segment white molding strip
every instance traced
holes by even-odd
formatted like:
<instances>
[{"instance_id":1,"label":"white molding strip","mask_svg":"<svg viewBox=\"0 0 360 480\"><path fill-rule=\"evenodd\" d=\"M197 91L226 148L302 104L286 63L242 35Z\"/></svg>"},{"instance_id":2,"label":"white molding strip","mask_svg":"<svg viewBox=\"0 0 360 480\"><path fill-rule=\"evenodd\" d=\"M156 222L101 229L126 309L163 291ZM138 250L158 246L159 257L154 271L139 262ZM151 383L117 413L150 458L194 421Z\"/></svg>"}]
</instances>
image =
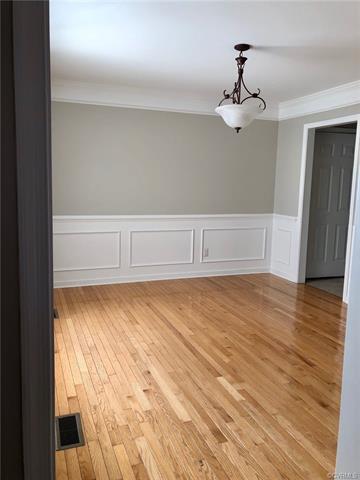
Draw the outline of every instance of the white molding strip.
<instances>
[{"instance_id":1,"label":"white molding strip","mask_svg":"<svg viewBox=\"0 0 360 480\"><path fill-rule=\"evenodd\" d=\"M101 221L134 221L145 220L149 221L160 220L169 220L192 219L190 220L216 219L220 220L227 219L254 219L252 218L261 219L270 219L274 216L271 212L264 214L178 214L170 215L166 214L150 215L56 215L52 218L56 223L73 221L77 222Z\"/></svg>"},{"instance_id":2,"label":"white molding strip","mask_svg":"<svg viewBox=\"0 0 360 480\"><path fill-rule=\"evenodd\" d=\"M89 285L190 277L269 272L271 260L272 214L218 215L91 216L55 216L53 221L54 239L54 283L56 287ZM113 239L118 237L120 246L116 246ZM212 232L207 238L202 232ZM119 237L109 236L115 232ZM204 250L208 256L204 260Z\"/></svg>"},{"instance_id":3,"label":"white molding strip","mask_svg":"<svg viewBox=\"0 0 360 480\"><path fill-rule=\"evenodd\" d=\"M160 111L207 115L215 115L213 102L208 98L182 92L167 91L154 89L147 89L121 85L101 84L71 81L53 78L52 83L52 101L130 108ZM276 121L288 119L340 108L360 103L360 80L348 83L301 97L282 102L277 105L269 105L265 112L259 116L259 119Z\"/></svg>"},{"instance_id":4,"label":"white molding strip","mask_svg":"<svg viewBox=\"0 0 360 480\"><path fill-rule=\"evenodd\" d=\"M74 279L55 280L54 287L57 288L78 287L83 286L102 285L122 283L130 283L152 281L178 279L195 278L219 276L240 275L259 273L268 273L270 268L254 267L249 268L243 267L244 268L230 269L217 269L205 271L200 270L196 271L192 270L181 272L141 274L129 275L124 275L109 277L82 279L72 280Z\"/></svg>"},{"instance_id":5,"label":"white molding strip","mask_svg":"<svg viewBox=\"0 0 360 480\"><path fill-rule=\"evenodd\" d=\"M303 116L353 105L360 104L360 80L351 82L305 96L279 103L279 120L283 120Z\"/></svg>"},{"instance_id":6,"label":"white molding strip","mask_svg":"<svg viewBox=\"0 0 360 480\"><path fill-rule=\"evenodd\" d=\"M138 88L129 86L78 82L56 79L52 79L52 101L119 107L181 113L207 115L216 116L215 110L217 98L211 99L184 92L168 91L153 89ZM259 120L272 120L276 121L278 118L277 106L273 108L269 105L265 112L259 116Z\"/></svg>"}]
</instances>

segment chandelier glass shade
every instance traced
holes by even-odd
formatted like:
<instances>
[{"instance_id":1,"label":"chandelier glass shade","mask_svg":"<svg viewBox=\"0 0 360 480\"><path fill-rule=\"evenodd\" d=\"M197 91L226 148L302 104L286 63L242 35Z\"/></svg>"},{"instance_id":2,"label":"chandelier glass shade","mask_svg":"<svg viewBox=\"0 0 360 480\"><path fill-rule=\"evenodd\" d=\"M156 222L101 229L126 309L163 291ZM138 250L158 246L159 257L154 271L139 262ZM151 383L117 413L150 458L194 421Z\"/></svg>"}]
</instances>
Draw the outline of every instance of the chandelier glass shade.
<instances>
[{"instance_id":1,"label":"chandelier glass shade","mask_svg":"<svg viewBox=\"0 0 360 480\"><path fill-rule=\"evenodd\" d=\"M257 116L263 112L263 110L260 106L256 105L232 104L218 106L215 110L223 119L226 124L232 128L236 129L238 131L244 128L252 122Z\"/></svg>"},{"instance_id":2,"label":"chandelier glass shade","mask_svg":"<svg viewBox=\"0 0 360 480\"><path fill-rule=\"evenodd\" d=\"M234 48L241 53L239 55L236 59L238 71L238 78L234 85L234 90L229 94L225 89L223 93L224 96L215 110L223 119L226 124L238 132L249 124L260 114L266 109L266 102L260 95L260 89L257 89L257 92L253 93L248 89L244 81L244 66L247 59L242 53L251 47L247 44L237 44ZM222 104L227 101L232 103Z\"/></svg>"}]
</instances>

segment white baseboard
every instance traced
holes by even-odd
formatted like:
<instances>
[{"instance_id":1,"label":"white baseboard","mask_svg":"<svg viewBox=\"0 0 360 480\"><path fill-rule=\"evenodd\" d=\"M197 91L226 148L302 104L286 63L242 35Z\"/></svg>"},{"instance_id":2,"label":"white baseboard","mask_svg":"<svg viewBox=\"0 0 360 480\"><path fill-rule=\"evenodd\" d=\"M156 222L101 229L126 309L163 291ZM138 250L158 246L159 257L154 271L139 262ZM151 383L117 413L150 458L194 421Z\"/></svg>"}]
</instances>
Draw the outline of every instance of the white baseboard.
<instances>
[{"instance_id":1,"label":"white baseboard","mask_svg":"<svg viewBox=\"0 0 360 480\"><path fill-rule=\"evenodd\" d=\"M55 288L63 288L77 286L83 286L100 285L124 283L129 283L151 281L155 281L177 279L194 278L235 275L244 275L258 273L268 273L269 269L258 268L253 268L244 269L211 270L204 272L195 272L193 271L178 273L158 274L138 275L123 276L106 278L101 278L100 282L98 278L89 279L56 281Z\"/></svg>"},{"instance_id":2,"label":"white baseboard","mask_svg":"<svg viewBox=\"0 0 360 480\"><path fill-rule=\"evenodd\" d=\"M268 272L271 264L272 228L273 214L256 215L189 215L167 216L54 216L54 287L77 286L167 279Z\"/></svg>"}]
</instances>

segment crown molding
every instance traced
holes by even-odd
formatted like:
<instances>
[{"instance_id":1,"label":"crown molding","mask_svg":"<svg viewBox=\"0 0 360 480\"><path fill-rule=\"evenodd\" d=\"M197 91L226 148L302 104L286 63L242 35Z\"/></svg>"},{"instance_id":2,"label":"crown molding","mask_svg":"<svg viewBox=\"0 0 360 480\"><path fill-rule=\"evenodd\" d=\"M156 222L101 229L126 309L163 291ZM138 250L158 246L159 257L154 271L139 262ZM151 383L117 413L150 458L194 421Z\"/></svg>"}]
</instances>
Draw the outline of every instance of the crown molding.
<instances>
[{"instance_id":1,"label":"crown molding","mask_svg":"<svg viewBox=\"0 0 360 480\"><path fill-rule=\"evenodd\" d=\"M52 101L119 107L192 114L208 115L217 116L214 109L217 106L208 98L192 94L184 94L179 92L151 89L105 84L66 81L57 79L52 79ZM278 117L277 107L273 108L270 107L258 118L262 120L273 120L277 121Z\"/></svg>"},{"instance_id":2,"label":"crown molding","mask_svg":"<svg viewBox=\"0 0 360 480\"><path fill-rule=\"evenodd\" d=\"M279 104L279 120L283 120L307 115L349 106L360 103L360 80L355 81L317 92L313 94L286 101Z\"/></svg>"},{"instance_id":3,"label":"crown molding","mask_svg":"<svg viewBox=\"0 0 360 480\"><path fill-rule=\"evenodd\" d=\"M52 84L52 101L130 108L181 113L208 115L217 115L214 111L214 105L211 99L193 94L184 94L179 92L117 85L67 81L65 80L53 79ZM360 103L360 80L358 80L309 95L289 100L267 108L258 118L262 120L282 120L299 117L352 105Z\"/></svg>"}]
</instances>

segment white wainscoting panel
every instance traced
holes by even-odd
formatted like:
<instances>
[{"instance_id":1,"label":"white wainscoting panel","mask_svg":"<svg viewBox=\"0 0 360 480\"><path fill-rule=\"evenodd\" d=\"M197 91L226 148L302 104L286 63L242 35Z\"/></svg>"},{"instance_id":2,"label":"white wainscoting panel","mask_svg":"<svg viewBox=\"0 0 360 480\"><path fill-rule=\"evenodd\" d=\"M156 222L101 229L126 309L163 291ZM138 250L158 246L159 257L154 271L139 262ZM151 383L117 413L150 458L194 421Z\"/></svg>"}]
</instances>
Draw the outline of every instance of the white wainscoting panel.
<instances>
[{"instance_id":1,"label":"white wainscoting panel","mask_svg":"<svg viewBox=\"0 0 360 480\"><path fill-rule=\"evenodd\" d=\"M54 255L54 272L67 271L74 271L88 269L111 269L120 267L120 232L77 232L75 233L54 233L53 243Z\"/></svg>"},{"instance_id":2,"label":"white wainscoting panel","mask_svg":"<svg viewBox=\"0 0 360 480\"><path fill-rule=\"evenodd\" d=\"M58 287L101 284L175 278L266 272L270 271L272 227L272 214L256 215L205 215L145 216L54 216L54 284Z\"/></svg>"},{"instance_id":3,"label":"white wainscoting panel","mask_svg":"<svg viewBox=\"0 0 360 480\"><path fill-rule=\"evenodd\" d=\"M194 230L150 230L146 231L130 231L130 266L135 267L188 264L193 263L193 240Z\"/></svg>"},{"instance_id":4,"label":"white wainscoting panel","mask_svg":"<svg viewBox=\"0 0 360 480\"><path fill-rule=\"evenodd\" d=\"M299 245L299 223L297 217L293 217L277 214L273 214L273 221L272 247L271 260L271 272L286 279L296 282L298 281L298 267Z\"/></svg>"},{"instance_id":5,"label":"white wainscoting panel","mask_svg":"<svg viewBox=\"0 0 360 480\"><path fill-rule=\"evenodd\" d=\"M218 228L204 229L202 232L202 262L229 262L251 260L264 260L266 248L266 227L259 228L255 227L242 227L238 228Z\"/></svg>"}]
</instances>

